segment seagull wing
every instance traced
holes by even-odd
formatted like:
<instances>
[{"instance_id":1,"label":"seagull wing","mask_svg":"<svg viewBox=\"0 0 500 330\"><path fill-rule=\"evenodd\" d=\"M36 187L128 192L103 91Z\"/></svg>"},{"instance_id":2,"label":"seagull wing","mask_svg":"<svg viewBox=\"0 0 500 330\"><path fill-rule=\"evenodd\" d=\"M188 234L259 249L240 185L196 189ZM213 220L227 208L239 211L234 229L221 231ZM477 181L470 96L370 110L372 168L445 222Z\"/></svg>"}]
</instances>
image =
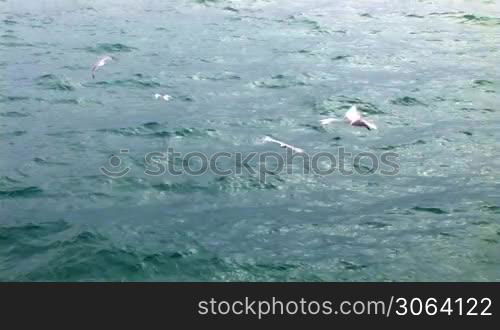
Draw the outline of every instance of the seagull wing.
<instances>
[{"instance_id":1,"label":"seagull wing","mask_svg":"<svg viewBox=\"0 0 500 330\"><path fill-rule=\"evenodd\" d=\"M356 106L354 105L346 112L345 117L352 123L353 123L359 120L361 120L361 115Z\"/></svg>"},{"instance_id":2,"label":"seagull wing","mask_svg":"<svg viewBox=\"0 0 500 330\"><path fill-rule=\"evenodd\" d=\"M320 122L322 125L326 125L329 124L333 122L339 122L340 120L336 118L328 118L324 119L321 119Z\"/></svg>"},{"instance_id":3,"label":"seagull wing","mask_svg":"<svg viewBox=\"0 0 500 330\"><path fill-rule=\"evenodd\" d=\"M95 79L95 74L99 67L103 65L103 64L100 63L102 62L100 59L99 61L95 63L92 67L92 78Z\"/></svg>"},{"instance_id":4,"label":"seagull wing","mask_svg":"<svg viewBox=\"0 0 500 330\"><path fill-rule=\"evenodd\" d=\"M261 141L266 142L272 142L276 143L276 140L268 136L265 136L263 140Z\"/></svg>"},{"instance_id":5,"label":"seagull wing","mask_svg":"<svg viewBox=\"0 0 500 330\"><path fill-rule=\"evenodd\" d=\"M278 140L274 139L270 137L266 136L263 140L265 142L270 142L278 144L283 148L288 148L298 153L303 153L304 151L303 149L290 145Z\"/></svg>"},{"instance_id":6,"label":"seagull wing","mask_svg":"<svg viewBox=\"0 0 500 330\"><path fill-rule=\"evenodd\" d=\"M304 151L303 149L289 145L287 145L290 149L298 153L303 153Z\"/></svg>"},{"instance_id":7,"label":"seagull wing","mask_svg":"<svg viewBox=\"0 0 500 330\"><path fill-rule=\"evenodd\" d=\"M105 65L106 63L107 62L112 60L113 59L109 56L105 56L101 58L92 66L92 74L93 80L95 77L95 73L98 69L100 67Z\"/></svg>"},{"instance_id":8,"label":"seagull wing","mask_svg":"<svg viewBox=\"0 0 500 330\"><path fill-rule=\"evenodd\" d=\"M369 130L372 129L377 129L377 126L376 125L365 120L362 120L363 124L364 122L365 128L366 126Z\"/></svg>"}]
</instances>

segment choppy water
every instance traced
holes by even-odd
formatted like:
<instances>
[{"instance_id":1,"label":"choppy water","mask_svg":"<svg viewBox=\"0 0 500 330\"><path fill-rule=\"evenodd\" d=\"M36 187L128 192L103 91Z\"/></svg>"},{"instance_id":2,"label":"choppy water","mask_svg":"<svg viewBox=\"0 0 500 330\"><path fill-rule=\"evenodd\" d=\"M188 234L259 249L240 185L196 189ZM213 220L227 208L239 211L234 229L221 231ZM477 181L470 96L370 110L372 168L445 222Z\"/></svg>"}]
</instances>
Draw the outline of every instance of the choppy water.
<instances>
[{"instance_id":1,"label":"choppy water","mask_svg":"<svg viewBox=\"0 0 500 330\"><path fill-rule=\"evenodd\" d=\"M265 281L286 280L310 281L375 280L500 280L500 166L499 150L500 98L500 4L496 1L269 0L213 1L190 0L0 1L0 280L168 280ZM397 152L400 169L398 175L328 175L273 173L263 182L250 173L226 176L209 173L200 176L144 175L144 155L171 147L180 152L286 152L274 145L258 143L267 134L310 152L335 152L341 147L350 152ZM319 119L340 115L354 102L380 127L376 132L343 125L319 126ZM104 176L99 169L124 148L130 151L119 156L131 172L118 180ZM90 66L104 53L117 59L98 70L95 81L91 79ZM174 98L168 102L153 99L155 93L167 93Z\"/></svg>"}]
</instances>

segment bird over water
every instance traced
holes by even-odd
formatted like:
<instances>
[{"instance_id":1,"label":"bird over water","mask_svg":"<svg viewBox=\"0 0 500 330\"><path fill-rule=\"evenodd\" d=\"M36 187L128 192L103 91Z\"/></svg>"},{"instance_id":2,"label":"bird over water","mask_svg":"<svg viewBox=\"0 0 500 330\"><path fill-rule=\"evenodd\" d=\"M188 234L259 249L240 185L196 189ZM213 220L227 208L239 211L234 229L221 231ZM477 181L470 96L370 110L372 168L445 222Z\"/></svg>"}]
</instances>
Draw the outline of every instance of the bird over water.
<instances>
[{"instance_id":1,"label":"bird over water","mask_svg":"<svg viewBox=\"0 0 500 330\"><path fill-rule=\"evenodd\" d=\"M377 129L377 126L373 123L370 122L363 118L361 114L357 109L356 105L353 105L346 113L343 118L348 121L350 125L354 126L358 126L367 128L369 130L373 129ZM326 125L331 123L340 121L340 119L336 118L328 118L320 120L321 124Z\"/></svg>"},{"instance_id":2,"label":"bird over water","mask_svg":"<svg viewBox=\"0 0 500 330\"><path fill-rule=\"evenodd\" d=\"M95 74L98 69L98 68L103 66L108 62L113 60L114 59L110 56L107 55L102 57L92 66L92 78L95 79Z\"/></svg>"}]
</instances>

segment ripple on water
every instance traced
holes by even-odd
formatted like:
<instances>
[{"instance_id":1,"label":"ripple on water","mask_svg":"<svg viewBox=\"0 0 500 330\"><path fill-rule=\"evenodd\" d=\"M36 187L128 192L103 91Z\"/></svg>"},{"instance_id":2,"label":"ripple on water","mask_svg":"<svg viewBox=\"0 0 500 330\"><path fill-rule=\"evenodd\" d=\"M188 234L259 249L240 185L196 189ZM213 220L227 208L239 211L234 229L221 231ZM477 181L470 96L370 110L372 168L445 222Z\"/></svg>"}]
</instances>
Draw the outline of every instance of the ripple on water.
<instances>
[{"instance_id":1,"label":"ripple on water","mask_svg":"<svg viewBox=\"0 0 500 330\"><path fill-rule=\"evenodd\" d=\"M32 47L35 45L31 43L19 42L10 41L8 42L0 42L0 45L6 47Z\"/></svg>"},{"instance_id":2,"label":"ripple on water","mask_svg":"<svg viewBox=\"0 0 500 330\"><path fill-rule=\"evenodd\" d=\"M474 80L473 82L473 86L475 87L484 86L488 86L493 85L493 82L488 80L480 79L482 80Z\"/></svg>"},{"instance_id":3,"label":"ripple on water","mask_svg":"<svg viewBox=\"0 0 500 330\"><path fill-rule=\"evenodd\" d=\"M239 75L233 72L227 72L227 71L222 73L213 75L205 75L200 73L190 76L191 79L196 80L220 81L233 80L240 80L241 78Z\"/></svg>"},{"instance_id":4,"label":"ripple on water","mask_svg":"<svg viewBox=\"0 0 500 330\"><path fill-rule=\"evenodd\" d=\"M303 14L300 14L296 15L290 15L287 19L288 23L291 25L295 25L301 27L307 28L311 33L320 34L330 34L333 32L337 32L335 31L331 31L328 27L322 26L322 24L316 20Z\"/></svg>"},{"instance_id":5,"label":"ripple on water","mask_svg":"<svg viewBox=\"0 0 500 330\"><path fill-rule=\"evenodd\" d=\"M441 214L445 214L449 213L440 208L423 207L417 206L415 207L413 207L412 210L419 212L424 212L436 214L440 215Z\"/></svg>"},{"instance_id":6,"label":"ripple on water","mask_svg":"<svg viewBox=\"0 0 500 330\"><path fill-rule=\"evenodd\" d=\"M29 97L23 96L8 96L0 95L0 103L5 103L21 101L25 101L30 99Z\"/></svg>"},{"instance_id":7,"label":"ripple on water","mask_svg":"<svg viewBox=\"0 0 500 330\"><path fill-rule=\"evenodd\" d=\"M116 128L108 129L110 128L100 129L96 131L103 133L108 133L125 136L155 137L168 137L172 136L185 137L208 137L217 134L217 130L210 128L206 129L190 128L181 128L170 130L166 129L165 125L161 124L157 122L149 122L136 127L120 128Z\"/></svg>"},{"instance_id":8,"label":"ripple on water","mask_svg":"<svg viewBox=\"0 0 500 330\"><path fill-rule=\"evenodd\" d=\"M262 277L262 271L266 269L273 270L273 274L277 272L285 276L291 267L274 263L259 262L255 276L243 269L250 263L235 264L228 258L221 259L206 249L192 237L175 231L168 234L169 239L164 241L158 250L143 245L127 244L116 244L110 233L88 226L83 226L62 220L49 222L35 223L12 226L0 226L0 250L9 250L9 258L0 268L4 279L17 280L77 280L82 281L123 278L131 280L157 279L182 280L227 280L227 276L245 279ZM119 232L123 238L152 236L156 240L156 235L146 228L138 231L134 228L120 226L114 230ZM27 262L21 264L17 261L21 259Z\"/></svg>"},{"instance_id":9,"label":"ripple on water","mask_svg":"<svg viewBox=\"0 0 500 330\"><path fill-rule=\"evenodd\" d=\"M37 164L43 166L63 165L69 165L68 163L57 161L48 160L44 158L38 157L36 157L32 160Z\"/></svg>"},{"instance_id":10,"label":"ripple on water","mask_svg":"<svg viewBox=\"0 0 500 330\"><path fill-rule=\"evenodd\" d=\"M12 19L6 19L2 21L4 24L10 26L19 24L18 23L18 22Z\"/></svg>"},{"instance_id":11,"label":"ripple on water","mask_svg":"<svg viewBox=\"0 0 500 330\"><path fill-rule=\"evenodd\" d=\"M135 50L137 50L137 48L129 46L119 43L100 43L92 47L90 46L83 48L87 52L100 54L107 53L118 53L131 52Z\"/></svg>"},{"instance_id":12,"label":"ripple on water","mask_svg":"<svg viewBox=\"0 0 500 330\"><path fill-rule=\"evenodd\" d=\"M422 102L415 98L407 96L403 96L405 97L402 97L391 100L391 103L395 105L410 106L427 106L426 104Z\"/></svg>"},{"instance_id":13,"label":"ripple on water","mask_svg":"<svg viewBox=\"0 0 500 330\"><path fill-rule=\"evenodd\" d=\"M137 87L143 89L161 87L161 83L158 82L152 79L143 79L131 78L129 79L124 79L108 81L99 81L95 83L89 83L89 85L108 86L114 86L133 87Z\"/></svg>"},{"instance_id":14,"label":"ripple on water","mask_svg":"<svg viewBox=\"0 0 500 330\"><path fill-rule=\"evenodd\" d=\"M226 1L224 0L193 0L193 2L200 4L208 5L218 3Z\"/></svg>"},{"instance_id":15,"label":"ripple on water","mask_svg":"<svg viewBox=\"0 0 500 330\"><path fill-rule=\"evenodd\" d=\"M279 186L272 182L267 182L270 180L261 180L258 178L250 175L246 176L236 175L231 176L224 176L218 177L215 181L218 190L226 192L232 192L232 193L244 191L265 190L274 190L279 189Z\"/></svg>"},{"instance_id":16,"label":"ripple on water","mask_svg":"<svg viewBox=\"0 0 500 330\"><path fill-rule=\"evenodd\" d=\"M16 130L16 131L1 133L0 132L0 137L5 138L10 137L21 136L26 134L27 132L23 130Z\"/></svg>"},{"instance_id":17,"label":"ripple on water","mask_svg":"<svg viewBox=\"0 0 500 330\"><path fill-rule=\"evenodd\" d=\"M423 140L419 139L419 140L409 143L396 145L389 145L377 148L376 149L388 151L391 150L395 150L403 148L404 149L408 148L413 146L426 144L427 143Z\"/></svg>"},{"instance_id":18,"label":"ripple on water","mask_svg":"<svg viewBox=\"0 0 500 330\"><path fill-rule=\"evenodd\" d=\"M458 11L452 12L449 11L445 12L433 12L429 13L429 16L445 16L456 15L463 14L463 11Z\"/></svg>"},{"instance_id":19,"label":"ripple on water","mask_svg":"<svg viewBox=\"0 0 500 330\"><path fill-rule=\"evenodd\" d=\"M34 186L31 186L27 187L23 187L13 188L6 190L0 190L0 199L9 198L30 198L35 197L41 194L42 194L43 190L41 188Z\"/></svg>"},{"instance_id":20,"label":"ripple on water","mask_svg":"<svg viewBox=\"0 0 500 330\"><path fill-rule=\"evenodd\" d=\"M55 222L41 223L37 224L29 223L21 225L13 226L0 226L0 244L7 246L13 242L27 241L29 240L36 239L34 240L42 239L48 235L54 234L68 229L70 226L66 222L62 221L53 221Z\"/></svg>"},{"instance_id":21,"label":"ripple on water","mask_svg":"<svg viewBox=\"0 0 500 330\"><path fill-rule=\"evenodd\" d=\"M62 78L56 75L52 74L47 74L39 76L35 80L37 85L44 89L64 91L72 91L76 90L76 89L79 84L72 82L65 78Z\"/></svg>"},{"instance_id":22,"label":"ripple on water","mask_svg":"<svg viewBox=\"0 0 500 330\"><path fill-rule=\"evenodd\" d=\"M0 116L5 117L13 118L17 118L28 117L29 115L27 114L15 111L10 111L8 112L4 112L0 113Z\"/></svg>"},{"instance_id":23,"label":"ripple on water","mask_svg":"<svg viewBox=\"0 0 500 330\"><path fill-rule=\"evenodd\" d=\"M488 113L493 112L496 110L489 108L485 108L479 109L481 108L467 107L461 107L460 110L469 112L473 112L480 111L484 113Z\"/></svg>"},{"instance_id":24,"label":"ripple on water","mask_svg":"<svg viewBox=\"0 0 500 330\"><path fill-rule=\"evenodd\" d=\"M323 133L326 132L327 132L327 130L323 125L307 124L302 124L299 126L305 127L312 130Z\"/></svg>"},{"instance_id":25,"label":"ripple on water","mask_svg":"<svg viewBox=\"0 0 500 330\"><path fill-rule=\"evenodd\" d=\"M0 38L7 39L20 39L14 35L8 34L4 34L0 36L2 37Z\"/></svg>"},{"instance_id":26,"label":"ripple on water","mask_svg":"<svg viewBox=\"0 0 500 330\"><path fill-rule=\"evenodd\" d=\"M192 180L182 180L175 182L169 182L149 183L139 179L130 178L126 183L122 182L124 188L134 191L140 190L147 191L153 190L160 193L183 194L201 193L211 195L222 193L237 194L235 193L263 190L275 190L279 189L279 184L280 180L276 179L270 172L264 181L258 177L251 175L236 175L218 176L204 184L198 183ZM234 170L231 168L224 168L224 166L219 166L221 171L230 170ZM178 163L173 166L180 166ZM194 166L196 168L199 164ZM259 170L253 169L257 172Z\"/></svg>"},{"instance_id":27,"label":"ripple on water","mask_svg":"<svg viewBox=\"0 0 500 330\"><path fill-rule=\"evenodd\" d=\"M417 18L421 19L426 17L424 16L423 16L415 14L409 14L405 15L405 17L412 18Z\"/></svg>"},{"instance_id":28,"label":"ripple on water","mask_svg":"<svg viewBox=\"0 0 500 330\"><path fill-rule=\"evenodd\" d=\"M469 23L476 24L484 26L493 26L500 25L500 18L494 17L484 16L480 16L472 14L468 14L458 17L458 18L462 19L462 23Z\"/></svg>"},{"instance_id":29,"label":"ripple on water","mask_svg":"<svg viewBox=\"0 0 500 330\"><path fill-rule=\"evenodd\" d=\"M333 61L345 60L351 57L350 55L339 55L332 58Z\"/></svg>"},{"instance_id":30,"label":"ripple on water","mask_svg":"<svg viewBox=\"0 0 500 330\"><path fill-rule=\"evenodd\" d=\"M314 109L322 115L326 115L340 111L346 112L351 106L356 105L359 110L367 114L382 114L383 112L374 104L356 97L351 97L343 95L338 96L334 96L322 101L315 104Z\"/></svg>"},{"instance_id":31,"label":"ripple on water","mask_svg":"<svg viewBox=\"0 0 500 330\"><path fill-rule=\"evenodd\" d=\"M183 193L183 194L202 191L207 191L208 187L191 182L176 182L174 183L163 183L153 184L152 187L154 189L161 192L166 192Z\"/></svg>"},{"instance_id":32,"label":"ripple on water","mask_svg":"<svg viewBox=\"0 0 500 330\"><path fill-rule=\"evenodd\" d=\"M85 103L85 102L83 98L66 98L64 99L60 99L50 100L49 103L54 104L63 104L80 105ZM100 104L102 104L99 102L95 102Z\"/></svg>"},{"instance_id":33,"label":"ripple on water","mask_svg":"<svg viewBox=\"0 0 500 330\"><path fill-rule=\"evenodd\" d=\"M480 208L480 210L485 212L488 213L496 214L500 214L500 207L495 205L491 205L487 204L489 205L482 205Z\"/></svg>"},{"instance_id":34,"label":"ripple on water","mask_svg":"<svg viewBox=\"0 0 500 330\"><path fill-rule=\"evenodd\" d=\"M246 118L241 118L240 120L236 120L223 123L224 124L231 127L240 127L261 128L265 128L267 129L277 127L295 127L295 121L289 118L277 117L275 118L258 118L254 119ZM215 123L215 121L210 121L210 123ZM221 123L219 120L217 123Z\"/></svg>"},{"instance_id":35,"label":"ripple on water","mask_svg":"<svg viewBox=\"0 0 500 330\"><path fill-rule=\"evenodd\" d=\"M481 79L479 80L475 80L472 82L473 88L479 88L483 90L485 92L491 93L495 93L495 84L493 81Z\"/></svg>"},{"instance_id":36,"label":"ripple on water","mask_svg":"<svg viewBox=\"0 0 500 330\"><path fill-rule=\"evenodd\" d=\"M223 10L237 13L239 12L239 10L235 8L230 6L227 6L223 8Z\"/></svg>"},{"instance_id":37,"label":"ripple on water","mask_svg":"<svg viewBox=\"0 0 500 330\"><path fill-rule=\"evenodd\" d=\"M306 81L303 77L299 77L281 74L279 74L267 79L255 81L251 84L256 87L260 88L279 89L283 89L291 87L299 87L307 85Z\"/></svg>"}]
</instances>

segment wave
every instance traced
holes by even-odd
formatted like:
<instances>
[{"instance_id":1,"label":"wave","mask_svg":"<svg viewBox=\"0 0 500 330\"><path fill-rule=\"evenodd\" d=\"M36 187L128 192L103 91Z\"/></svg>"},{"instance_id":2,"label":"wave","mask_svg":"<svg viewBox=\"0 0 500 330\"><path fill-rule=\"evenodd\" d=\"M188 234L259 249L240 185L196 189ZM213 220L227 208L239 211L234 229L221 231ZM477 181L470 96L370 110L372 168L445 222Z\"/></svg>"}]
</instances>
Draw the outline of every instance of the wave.
<instances>
[{"instance_id":1,"label":"wave","mask_svg":"<svg viewBox=\"0 0 500 330\"><path fill-rule=\"evenodd\" d=\"M27 132L23 130L15 130L17 131L10 132L0 133L0 137L4 137L3 138L7 137L18 136L25 135Z\"/></svg>"},{"instance_id":2,"label":"wave","mask_svg":"<svg viewBox=\"0 0 500 330\"><path fill-rule=\"evenodd\" d=\"M25 101L30 99L29 97L23 96L8 96L0 95L0 103L5 103L21 101Z\"/></svg>"},{"instance_id":3,"label":"wave","mask_svg":"<svg viewBox=\"0 0 500 330\"><path fill-rule=\"evenodd\" d=\"M299 78L292 76L282 74L278 74L268 79L256 81L253 82L252 85L259 88L282 89L292 87L299 87L306 86L307 84L304 79Z\"/></svg>"},{"instance_id":4,"label":"wave","mask_svg":"<svg viewBox=\"0 0 500 330\"><path fill-rule=\"evenodd\" d=\"M129 79L124 79L108 81L100 81L92 84L103 86L120 86L135 87L146 88L161 87L161 84L159 82L149 79L138 79L133 78Z\"/></svg>"},{"instance_id":5,"label":"wave","mask_svg":"<svg viewBox=\"0 0 500 330\"><path fill-rule=\"evenodd\" d=\"M0 190L0 198L19 198L32 197L40 195L43 191L41 188L34 186L29 186L31 187L19 188L14 188L7 190Z\"/></svg>"},{"instance_id":6,"label":"wave","mask_svg":"<svg viewBox=\"0 0 500 330\"><path fill-rule=\"evenodd\" d=\"M16 42L0 42L0 45L6 47L34 47L34 44L30 43Z\"/></svg>"},{"instance_id":7,"label":"wave","mask_svg":"<svg viewBox=\"0 0 500 330\"><path fill-rule=\"evenodd\" d=\"M181 128L173 130L166 130L162 124L155 122L150 122L144 124L137 127L117 128L108 129L108 128L98 130L98 132L116 134L116 135L129 136L152 137L169 137L173 136L182 137L204 137L213 136L217 131L211 128L207 129L189 128Z\"/></svg>"},{"instance_id":8,"label":"wave","mask_svg":"<svg viewBox=\"0 0 500 330\"><path fill-rule=\"evenodd\" d=\"M40 76L35 79L37 85L45 89L53 90L66 91L74 91L78 85L64 78L58 77L57 75L49 74L44 75Z\"/></svg>"},{"instance_id":9,"label":"wave","mask_svg":"<svg viewBox=\"0 0 500 330\"><path fill-rule=\"evenodd\" d=\"M407 148L413 146L426 144L427 143L423 140L420 140L420 139L416 141L415 142L403 144L395 145L389 145L381 147L375 148L379 150L384 150L386 151L399 149L403 148Z\"/></svg>"},{"instance_id":10,"label":"wave","mask_svg":"<svg viewBox=\"0 0 500 330\"><path fill-rule=\"evenodd\" d=\"M137 50L137 48L129 46L119 43L100 43L93 47L88 47L82 48L88 52L92 53L96 53L100 54L105 53L118 53L131 52L135 50Z\"/></svg>"},{"instance_id":11,"label":"wave","mask_svg":"<svg viewBox=\"0 0 500 330\"><path fill-rule=\"evenodd\" d=\"M10 26L18 24L18 22L14 20L10 19L6 19L2 21L5 25L9 25Z\"/></svg>"},{"instance_id":12,"label":"wave","mask_svg":"<svg viewBox=\"0 0 500 330\"><path fill-rule=\"evenodd\" d=\"M436 214L447 214L449 213L440 208L434 208L415 206L417 207L413 207L412 210L420 212L426 212Z\"/></svg>"},{"instance_id":13,"label":"wave","mask_svg":"<svg viewBox=\"0 0 500 330\"><path fill-rule=\"evenodd\" d=\"M67 163L63 162L46 160L46 159L38 157L35 157L33 160L35 163L44 166L61 165L70 165Z\"/></svg>"},{"instance_id":14,"label":"wave","mask_svg":"<svg viewBox=\"0 0 500 330\"><path fill-rule=\"evenodd\" d=\"M332 58L333 61L343 60L348 58L352 56L348 55L339 55L337 56Z\"/></svg>"},{"instance_id":15,"label":"wave","mask_svg":"<svg viewBox=\"0 0 500 330\"><path fill-rule=\"evenodd\" d=\"M488 26L500 25L500 18L494 17L482 16L478 16L471 14L467 14L462 16L459 18L463 19L462 23L473 23L481 25Z\"/></svg>"},{"instance_id":16,"label":"wave","mask_svg":"<svg viewBox=\"0 0 500 330\"><path fill-rule=\"evenodd\" d=\"M236 80L240 80L241 78L240 76L235 73L231 72L223 72L223 73L211 76L206 76L200 73L190 76L191 79L196 80L204 80L215 81Z\"/></svg>"},{"instance_id":17,"label":"wave","mask_svg":"<svg viewBox=\"0 0 500 330\"><path fill-rule=\"evenodd\" d=\"M287 20L288 20L289 24L302 26L307 27L314 33L323 34L330 34L334 32L340 32L345 33L345 31L331 31L329 28L325 27L316 20L301 14L297 15L293 15L289 16Z\"/></svg>"},{"instance_id":18,"label":"wave","mask_svg":"<svg viewBox=\"0 0 500 330\"><path fill-rule=\"evenodd\" d=\"M407 96L403 96L405 97L402 97L391 100L391 103L395 105L410 106L427 106L426 104L422 102L415 98Z\"/></svg>"},{"instance_id":19,"label":"wave","mask_svg":"<svg viewBox=\"0 0 500 330\"><path fill-rule=\"evenodd\" d=\"M2 38L7 39L19 39L19 38L13 35L9 34L5 34L1 35Z\"/></svg>"},{"instance_id":20,"label":"wave","mask_svg":"<svg viewBox=\"0 0 500 330\"><path fill-rule=\"evenodd\" d=\"M314 105L314 110L322 115L327 115L341 111L346 112L351 106L356 105L360 111L369 114L383 114L384 112L382 111L374 104L356 97L351 97L343 95L331 97L323 101L319 102Z\"/></svg>"},{"instance_id":21,"label":"wave","mask_svg":"<svg viewBox=\"0 0 500 330\"><path fill-rule=\"evenodd\" d=\"M406 15L405 16L405 17L412 18L417 18L422 19L420 18L425 18L425 16L423 16L415 14L408 14Z\"/></svg>"},{"instance_id":22,"label":"wave","mask_svg":"<svg viewBox=\"0 0 500 330\"><path fill-rule=\"evenodd\" d=\"M8 112L0 113L0 116L4 117L15 118L27 117L30 115L23 113L14 111L10 111Z\"/></svg>"}]
</instances>

